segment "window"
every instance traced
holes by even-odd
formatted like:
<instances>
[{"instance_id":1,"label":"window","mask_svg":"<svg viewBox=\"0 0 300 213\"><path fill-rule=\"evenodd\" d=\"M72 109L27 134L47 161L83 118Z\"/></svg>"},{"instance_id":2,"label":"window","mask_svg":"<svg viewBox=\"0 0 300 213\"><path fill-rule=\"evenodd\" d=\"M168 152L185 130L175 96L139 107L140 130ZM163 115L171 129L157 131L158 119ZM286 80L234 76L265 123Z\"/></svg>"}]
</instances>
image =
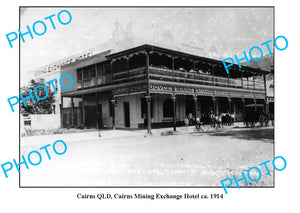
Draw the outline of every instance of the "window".
<instances>
[{"instance_id":1,"label":"window","mask_svg":"<svg viewBox=\"0 0 300 213\"><path fill-rule=\"evenodd\" d=\"M104 69L103 65L98 64L97 67L97 77L98 85L103 85L105 84L105 80Z\"/></svg>"},{"instance_id":2,"label":"window","mask_svg":"<svg viewBox=\"0 0 300 213\"><path fill-rule=\"evenodd\" d=\"M95 69L91 69L90 72L90 78L95 78L96 76L96 74Z\"/></svg>"},{"instance_id":3,"label":"window","mask_svg":"<svg viewBox=\"0 0 300 213\"><path fill-rule=\"evenodd\" d=\"M98 63L99 64L95 64L88 66L82 68L77 70L77 79L78 83L77 88L80 89L80 88L90 87L98 85L102 85L106 84L111 83L111 77L110 68L110 64ZM81 86L79 83L81 83L82 81L82 87Z\"/></svg>"},{"instance_id":4,"label":"window","mask_svg":"<svg viewBox=\"0 0 300 213\"><path fill-rule=\"evenodd\" d=\"M78 81L82 80L82 70L80 69L81 70L77 70L77 80L80 80Z\"/></svg>"},{"instance_id":5,"label":"window","mask_svg":"<svg viewBox=\"0 0 300 213\"><path fill-rule=\"evenodd\" d=\"M111 74L111 69L110 64L105 64L104 67L104 74Z\"/></svg>"},{"instance_id":6,"label":"window","mask_svg":"<svg viewBox=\"0 0 300 213\"><path fill-rule=\"evenodd\" d=\"M100 63L96 65L97 67L97 83L98 85L102 85L111 83L111 76L110 65L109 63L103 64L105 63Z\"/></svg>"},{"instance_id":7,"label":"window","mask_svg":"<svg viewBox=\"0 0 300 213\"><path fill-rule=\"evenodd\" d=\"M173 117L173 101L170 99L166 99L163 103L163 117Z\"/></svg>"},{"instance_id":8,"label":"window","mask_svg":"<svg viewBox=\"0 0 300 213\"><path fill-rule=\"evenodd\" d=\"M85 79L85 80L90 78L89 73L89 71L88 70L84 70L83 73L83 79Z\"/></svg>"},{"instance_id":9,"label":"window","mask_svg":"<svg viewBox=\"0 0 300 213\"><path fill-rule=\"evenodd\" d=\"M105 64L103 68L104 68L103 73L105 80L105 84L107 84L111 83L112 79L111 78L111 69L110 64Z\"/></svg>"},{"instance_id":10,"label":"window","mask_svg":"<svg viewBox=\"0 0 300 213\"><path fill-rule=\"evenodd\" d=\"M103 65L99 64L97 64L97 74L98 78L103 75Z\"/></svg>"}]
</instances>

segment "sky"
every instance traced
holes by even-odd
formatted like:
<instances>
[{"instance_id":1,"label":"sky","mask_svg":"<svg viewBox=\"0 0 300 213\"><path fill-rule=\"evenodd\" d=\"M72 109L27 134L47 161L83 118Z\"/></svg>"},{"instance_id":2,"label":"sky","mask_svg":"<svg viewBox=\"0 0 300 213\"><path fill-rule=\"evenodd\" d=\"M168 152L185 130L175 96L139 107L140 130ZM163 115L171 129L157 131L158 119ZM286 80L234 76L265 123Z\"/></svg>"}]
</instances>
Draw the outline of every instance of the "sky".
<instances>
[{"instance_id":1,"label":"sky","mask_svg":"<svg viewBox=\"0 0 300 213\"><path fill-rule=\"evenodd\" d=\"M41 20L55 13L53 20L56 27L54 31L49 21L44 21L47 26L47 30L45 34L41 36L33 35L35 39L31 39L29 35L25 36L25 43L21 43L21 72L25 73L59 60L95 47L104 43L118 41L130 38L136 38L163 44L169 44L175 47L189 49L195 54L206 57L221 60L235 55L242 56L242 51L248 52L251 47L256 46L260 46L265 54L269 53L266 48L259 45L268 40L273 39L273 8L21 8L20 18L21 20L21 31L26 31L26 24L31 28L35 21ZM72 21L67 25L61 25L57 19L57 15L61 9L66 9L72 14ZM67 20L66 14L62 14L62 20ZM39 29L39 24L36 29L41 32L44 29ZM253 51L254 57L258 52Z\"/></svg>"}]
</instances>

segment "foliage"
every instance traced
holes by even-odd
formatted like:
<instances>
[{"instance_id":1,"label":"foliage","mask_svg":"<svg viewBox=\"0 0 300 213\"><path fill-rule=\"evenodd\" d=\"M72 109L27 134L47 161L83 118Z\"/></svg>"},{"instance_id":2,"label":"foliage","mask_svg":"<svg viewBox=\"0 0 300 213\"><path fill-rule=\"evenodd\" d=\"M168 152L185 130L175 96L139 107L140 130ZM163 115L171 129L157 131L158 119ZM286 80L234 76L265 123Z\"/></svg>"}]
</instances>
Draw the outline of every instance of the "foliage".
<instances>
[{"instance_id":1,"label":"foliage","mask_svg":"<svg viewBox=\"0 0 300 213\"><path fill-rule=\"evenodd\" d=\"M26 104L26 108L20 96L21 112L22 114L26 113L33 114L51 114L52 112L52 105L55 101L54 95L55 93L54 91L50 91L50 85L45 85L45 80L40 78L36 80L32 79L27 86L23 86L21 89L22 96L25 98L29 96L30 95L28 91L29 90L30 90L34 99L35 103L33 103L32 98L29 98L25 100ZM48 89L48 96L44 100L40 100L37 98L35 96L34 90L37 85L43 85L47 87ZM45 88L41 87L39 87L36 92L37 95L41 98L45 97L46 93Z\"/></svg>"}]
</instances>

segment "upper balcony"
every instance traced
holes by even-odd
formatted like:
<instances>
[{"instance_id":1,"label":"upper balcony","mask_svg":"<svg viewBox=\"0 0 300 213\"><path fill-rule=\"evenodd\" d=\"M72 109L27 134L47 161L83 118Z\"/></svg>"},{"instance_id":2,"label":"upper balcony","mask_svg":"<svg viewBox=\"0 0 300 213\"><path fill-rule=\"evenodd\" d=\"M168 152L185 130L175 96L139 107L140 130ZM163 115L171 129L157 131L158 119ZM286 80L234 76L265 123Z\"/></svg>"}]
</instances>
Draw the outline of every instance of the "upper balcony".
<instances>
[{"instance_id":1,"label":"upper balcony","mask_svg":"<svg viewBox=\"0 0 300 213\"><path fill-rule=\"evenodd\" d=\"M149 70L149 79L157 80L167 82L177 82L189 84L198 84L225 87L241 88L253 90L265 90L263 78L259 78L258 76L249 78L248 77L237 79L214 76L194 71L189 72L176 70L172 71L171 69L154 67L150 65ZM141 68L136 68L128 71L124 71L116 73L113 73L113 83L122 83L139 80L146 79L147 76L146 71L146 67L139 67Z\"/></svg>"},{"instance_id":2,"label":"upper balcony","mask_svg":"<svg viewBox=\"0 0 300 213\"><path fill-rule=\"evenodd\" d=\"M263 77L259 76L255 76L242 78L235 78L215 76L209 74L201 73L202 72L192 70L188 71L176 70L172 71L171 69L154 67L150 67L149 70L150 79L165 81L179 82L184 83L195 84L210 85L224 87L242 88L246 89L257 90L265 90Z\"/></svg>"},{"instance_id":3,"label":"upper balcony","mask_svg":"<svg viewBox=\"0 0 300 213\"><path fill-rule=\"evenodd\" d=\"M264 75L269 72L249 67L242 67L241 69L235 65L229 68L231 73L227 74L221 62L216 60L201 57L180 52L147 45L138 47L113 54L107 56L107 60L101 63L90 65L77 70L77 89L82 89L111 84L120 84L128 82L135 82L147 79L149 73L149 80L153 80L174 83L184 83L188 85L208 85L222 87L238 88L252 90L265 90ZM146 67L149 67L149 72L148 74Z\"/></svg>"}]
</instances>

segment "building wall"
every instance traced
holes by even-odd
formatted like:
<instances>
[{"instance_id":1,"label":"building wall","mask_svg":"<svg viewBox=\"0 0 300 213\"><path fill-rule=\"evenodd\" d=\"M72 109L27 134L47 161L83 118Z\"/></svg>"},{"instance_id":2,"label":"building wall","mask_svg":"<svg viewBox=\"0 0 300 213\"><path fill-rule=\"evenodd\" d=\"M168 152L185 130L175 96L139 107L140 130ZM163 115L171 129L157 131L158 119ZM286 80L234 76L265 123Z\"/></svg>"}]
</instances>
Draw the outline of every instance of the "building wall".
<instances>
[{"instance_id":1,"label":"building wall","mask_svg":"<svg viewBox=\"0 0 300 213\"><path fill-rule=\"evenodd\" d=\"M130 114L130 128L138 128L138 123L142 123L145 121L141 117L141 99L142 95L129 95L125 96L116 98L117 102L115 109L115 124L117 128L125 128L124 109L124 102L129 102ZM110 101L112 97L112 93L106 92L108 93L99 93L98 98L98 104L101 104L102 114L102 123L104 128L112 128L112 115L110 112ZM96 106L96 93L92 93L84 96L83 100L84 106ZM74 98L74 107L79 106L80 97L77 105L75 101L77 99ZM64 102L66 100L70 101L69 98L64 98ZM85 119L87 119L87 115L85 115ZM95 116L96 118L96 113Z\"/></svg>"},{"instance_id":2,"label":"building wall","mask_svg":"<svg viewBox=\"0 0 300 213\"><path fill-rule=\"evenodd\" d=\"M130 128L138 128L138 123L143 123L144 121L145 120L141 118L141 97L144 95L129 95L125 96L119 97L116 98L117 101L117 105L115 109L116 115L115 119L117 128L123 128L125 127L124 108L124 102L129 102L130 116Z\"/></svg>"},{"instance_id":3,"label":"building wall","mask_svg":"<svg viewBox=\"0 0 300 213\"><path fill-rule=\"evenodd\" d=\"M115 109L115 124L116 128L125 128L124 103L125 102L129 102L130 116L130 128L138 128L140 124L144 124L144 118L142 117L141 106L141 99L145 95L142 94L138 95L129 95L117 97L116 98L117 103ZM164 95L152 94L153 108L153 116L151 120L152 123L171 122L173 121L173 117L163 117L163 102L167 99L171 98L171 95ZM99 93L98 99L98 103L102 105L102 123L104 127L108 128L112 127L112 117L110 113L110 100L113 94L109 93ZM177 96L176 103L176 113L177 121L183 121L185 116L185 96ZM84 105L96 105L96 99L95 94L85 95L84 98Z\"/></svg>"},{"instance_id":4,"label":"building wall","mask_svg":"<svg viewBox=\"0 0 300 213\"><path fill-rule=\"evenodd\" d=\"M124 102L129 102L130 110L130 128L138 128L138 124L144 124L144 118L142 118L141 105L141 98L145 96L141 94L142 95L131 95L119 97L116 98L117 102L116 113L116 128L125 128L124 109ZM153 94L151 95L153 103L152 108L153 106L153 116L151 120L152 123L169 122L173 122L173 117L163 117L163 103L166 99L171 98L171 95L163 95ZM178 121L183 121L185 116L185 100L184 96L178 96L176 100L176 116Z\"/></svg>"}]
</instances>

